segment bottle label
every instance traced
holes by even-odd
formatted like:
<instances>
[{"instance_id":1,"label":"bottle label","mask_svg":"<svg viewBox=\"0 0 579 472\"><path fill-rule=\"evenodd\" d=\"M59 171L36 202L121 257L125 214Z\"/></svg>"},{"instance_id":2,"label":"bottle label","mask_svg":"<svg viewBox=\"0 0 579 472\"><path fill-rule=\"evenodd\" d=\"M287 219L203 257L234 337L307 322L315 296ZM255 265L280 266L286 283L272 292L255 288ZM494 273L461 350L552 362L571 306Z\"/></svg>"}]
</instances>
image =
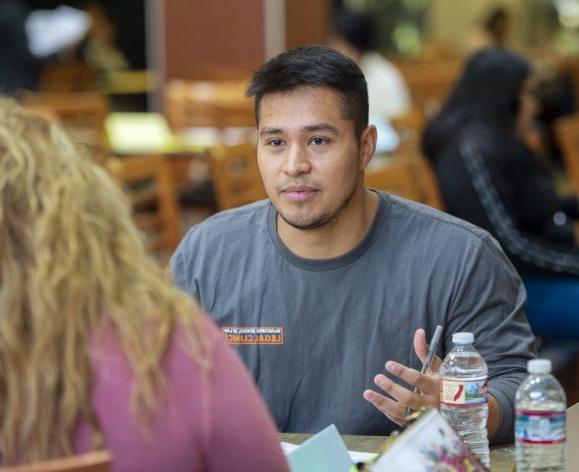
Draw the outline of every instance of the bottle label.
<instances>
[{"instance_id":1,"label":"bottle label","mask_svg":"<svg viewBox=\"0 0 579 472\"><path fill-rule=\"evenodd\" d=\"M523 410L516 410L516 417L515 434L517 443L526 444L555 444L564 443L566 439L566 414L564 410L560 411L545 411Z\"/></svg>"},{"instance_id":2,"label":"bottle label","mask_svg":"<svg viewBox=\"0 0 579 472\"><path fill-rule=\"evenodd\" d=\"M476 406L485 404L487 401L487 394L488 384L486 376L478 378L461 380L442 378L441 385L441 391L440 400L441 404L459 406Z\"/></svg>"}]
</instances>

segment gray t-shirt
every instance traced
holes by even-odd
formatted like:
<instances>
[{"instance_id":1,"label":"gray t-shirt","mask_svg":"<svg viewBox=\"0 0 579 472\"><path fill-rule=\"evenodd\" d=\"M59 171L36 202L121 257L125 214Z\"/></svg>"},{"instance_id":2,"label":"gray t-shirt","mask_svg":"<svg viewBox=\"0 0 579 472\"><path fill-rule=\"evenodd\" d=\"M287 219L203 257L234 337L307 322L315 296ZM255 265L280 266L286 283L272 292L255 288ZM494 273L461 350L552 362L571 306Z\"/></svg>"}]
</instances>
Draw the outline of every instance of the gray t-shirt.
<instances>
[{"instance_id":1,"label":"gray t-shirt","mask_svg":"<svg viewBox=\"0 0 579 472\"><path fill-rule=\"evenodd\" d=\"M427 207L380 192L380 203L371 230L359 245L343 256L327 260L309 260L298 257L285 246L277 235L275 210L268 200L218 214L191 229L180 245L171 262L176 284L198 298L201 305L223 330L230 343L236 344L240 355L251 372L281 431L286 432L315 433L334 422L342 434L383 435L397 427L362 397L364 389L374 388L373 377L384 370L384 363L390 359L419 370L420 362L413 351L413 336L416 329L425 328L429 338L438 323L444 327L443 337L438 354L442 357L452 346L451 337L454 332L469 331L474 333L476 347L488 363L491 392L500 404L503 414L495 442L512 441L514 396L517 387L525 375L527 361L534 356L534 340L523 310L526 294L520 279L496 241L486 232L468 223Z\"/></svg>"}]
</instances>

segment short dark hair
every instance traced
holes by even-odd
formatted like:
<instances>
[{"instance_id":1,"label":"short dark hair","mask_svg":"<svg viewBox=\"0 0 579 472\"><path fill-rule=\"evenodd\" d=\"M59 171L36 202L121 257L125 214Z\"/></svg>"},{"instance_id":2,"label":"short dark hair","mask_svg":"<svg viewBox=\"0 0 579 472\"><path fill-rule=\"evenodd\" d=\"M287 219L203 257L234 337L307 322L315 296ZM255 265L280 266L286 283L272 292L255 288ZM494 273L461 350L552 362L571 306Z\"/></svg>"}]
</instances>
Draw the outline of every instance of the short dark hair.
<instances>
[{"instance_id":1,"label":"short dark hair","mask_svg":"<svg viewBox=\"0 0 579 472\"><path fill-rule=\"evenodd\" d=\"M368 125L368 97L366 81L361 70L354 61L334 49L324 46L313 45L299 47L280 54L262 65L254 74L246 93L248 97L255 97L255 117L258 124L261 100L267 94L291 91L302 86L309 87L328 87L337 92L341 99L345 117L354 123L355 131L359 137Z\"/></svg>"}]
</instances>

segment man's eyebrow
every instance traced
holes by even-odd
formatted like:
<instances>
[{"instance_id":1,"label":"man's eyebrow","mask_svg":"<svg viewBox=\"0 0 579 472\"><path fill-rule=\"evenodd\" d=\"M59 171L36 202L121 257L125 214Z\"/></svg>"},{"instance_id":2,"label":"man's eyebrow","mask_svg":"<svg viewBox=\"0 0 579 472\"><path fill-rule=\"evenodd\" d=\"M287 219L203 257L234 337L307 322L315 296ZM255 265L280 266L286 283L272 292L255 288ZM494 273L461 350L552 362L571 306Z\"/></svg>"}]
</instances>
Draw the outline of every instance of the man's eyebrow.
<instances>
[{"instance_id":1,"label":"man's eyebrow","mask_svg":"<svg viewBox=\"0 0 579 472\"><path fill-rule=\"evenodd\" d=\"M335 135L340 135L338 128L326 123L317 123L319 124L308 125L303 127L302 130L306 132L311 132L324 131L329 132ZM275 135L279 134L283 134L283 129L281 128L266 127L259 131L259 136Z\"/></svg>"},{"instance_id":2,"label":"man's eyebrow","mask_svg":"<svg viewBox=\"0 0 579 472\"><path fill-rule=\"evenodd\" d=\"M259 134L260 136L271 135L281 134L282 133L282 129L280 128L274 128L266 127L259 131Z\"/></svg>"},{"instance_id":3,"label":"man's eyebrow","mask_svg":"<svg viewBox=\"0 0 579 472\"><path fill-rule=\"evenodd\" d=\"M305 126L302 130L309 132L324 131L329 132L335 135L339 135L340 134L339 130L335 127L329 124L325 123L322 123L313 125Z\"/></svg>"}]
</instances>

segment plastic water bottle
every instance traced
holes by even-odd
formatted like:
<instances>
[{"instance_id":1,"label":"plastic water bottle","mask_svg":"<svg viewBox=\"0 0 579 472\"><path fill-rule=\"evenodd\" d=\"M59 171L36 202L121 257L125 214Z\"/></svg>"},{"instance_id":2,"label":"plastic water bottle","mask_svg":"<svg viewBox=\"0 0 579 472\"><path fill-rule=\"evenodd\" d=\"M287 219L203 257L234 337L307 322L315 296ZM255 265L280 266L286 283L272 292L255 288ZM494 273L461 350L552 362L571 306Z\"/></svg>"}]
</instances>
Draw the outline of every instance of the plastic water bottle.
<instances>
[{"instance_id":1,"label":"plastic water bottle","mask_svg":"<svg viewBox=\"0 0 579 472\"><path fill-rule=\"evenodd\" d=\"M489 445L487 435L486 425L488 417L487 390L488 384L487 380L488 372L487 365L483 358L473 346L474 338L472 333L463 332L454 334L452 339L454 347L445 357L439 372L441 381L440 409L441 413L470 449L486 467L490 467Z\"/></svg>"},{"instance_id":2,"label":"plastic water bottle","mask_svg":"<svg viewBox=\"0 0 579 472\"><path fill-rule=\"evenodd\" d=\"M518 389L516 395L516 422L515 426L517 465L517 471L566 471L565 454L566 428L566 398L565 393L558 381L551 374L551 361L546 359L537 359L528 362L528 376Z\"/></svg>"}]
</instances>

